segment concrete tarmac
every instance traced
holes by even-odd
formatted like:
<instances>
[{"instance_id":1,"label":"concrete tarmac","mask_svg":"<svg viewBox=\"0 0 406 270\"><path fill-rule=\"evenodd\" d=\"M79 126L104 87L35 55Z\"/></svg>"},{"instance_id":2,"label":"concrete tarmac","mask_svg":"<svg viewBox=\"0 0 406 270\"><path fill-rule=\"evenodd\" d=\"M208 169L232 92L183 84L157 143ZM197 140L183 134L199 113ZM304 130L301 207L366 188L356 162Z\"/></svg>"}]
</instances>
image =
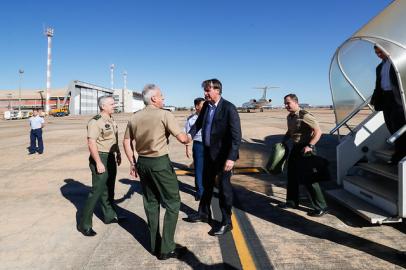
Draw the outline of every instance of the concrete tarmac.
<instances>
[{"instance_id":1,"label":"concrete tarmac","mask_svg":"<svg viewBox=\"0 0 406 270\"><path fill-rule=\"evenodd\" d=\"M188 247L188 252L184 258L159 261L148 252L148 234L139 181L129 179L129 164L123 154L123 163L118 170L115 196L121 214L127 216L128 220L121 224L105 225L99 210L93 218L94 229L98 234L94 237L85 237L76 230L77 216L88 194L91 184L91 176L88 164L88 152L86 144L86 125L91 116L70 116L62 118L47 118L43 136L45 148L44 154L27 155L29 142L29 126L27 120L0 121L1 176L0 183L0 269L232 269L251 268L244 263L248 257L252 258L252 269L399 269L406 267L406 261L397 257L397 251L406 250L405 223L377 226L370 225L347 209L330 201L331 213L320 218L313 218L306 215L309 203L304 195L300 209L282 210L275 205L285 199L285 175L273 176L265 173L237 174L232 177L236 197L234 212L243 241L248 248L248 254L242 253L236 230L224 237L213 237L207 234L211 226L201 223L187 223L181 219L196 211L198 204L194 199L194 178L188 175L179 176L182 203L176 234L176 242ZM286 111L275 110L262 113L241 113L243 140L237 167L263 167L269 154L271 145L282 137L286 130ZM312 111L320 121L324 136L318 145L319 153L331 160L331 169L334 177L336 137L327 134L334 125L333 111L325 109ZM172 138L170 144L170 156L176 168L188 168L193 161L185 157L185 147ZM120 145L130 114L116 114L115 117L119 125ZM188 112L175 112L176 117L182 127ZM323 182L323 188L334 188L335 182Z\"/></svg>"}]
</instances>

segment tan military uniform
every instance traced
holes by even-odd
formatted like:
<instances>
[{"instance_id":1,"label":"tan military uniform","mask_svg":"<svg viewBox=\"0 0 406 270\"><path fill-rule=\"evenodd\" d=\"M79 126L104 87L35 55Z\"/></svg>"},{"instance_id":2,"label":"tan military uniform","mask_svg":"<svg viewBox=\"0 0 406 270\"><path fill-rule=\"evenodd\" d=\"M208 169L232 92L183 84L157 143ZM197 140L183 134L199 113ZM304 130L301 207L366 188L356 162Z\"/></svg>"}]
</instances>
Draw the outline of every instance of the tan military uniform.
<instances>
[{"instance_id":1,"label":"tan military uniform","mask_svg":"<svg viewBox=\"0 0 406 270\"><path fill-rule=\"evenodd\" d=\"M303 178L300 171L300 164L305 157L303 155L303 149L310 141L313 134L313 130L319 127L318 122L312 114L304 110L300 110L293 114L289 114L287 117L288 132L285 134L290 137L294 143L293 147L290 152L288 160L288 172L287 195L286 199L287 203L295 206L299 206L299 186L300 182L305 182L305 186L310 196L310 201L314 209L319 210L323 210L327 208L327 205L324 196L318 183L317 182L311 183L299 180Z\"/></svg>"},{"instance_id":2,"label":"tan military uniform","mask_svg":"<svg viewBox=\"0 0 406 270\"><path fill-rule=\"evenodd\" d=\"M116 123L112 117L105 116L101 115L97 115L91 119L88 123L87 130L87 137L96 140L96 144L99 152L106 152L106 153L119 151L118 144L118 127Z\"/></svg>"},{"instance_id":3,"label":"tan military uniform","mask_svg":"<svg viewBox=\"0 0 406 270\"><path fill-rule=\"evenodd\" d=\"M293 114L289 114L287 117L287 123L288 129L287 133L294 143L309 143L310 140L313 133L313 129L320 127L318 123L314 116L310 113L304 110L300 110Z\"/></svg>"},{"instance_id":4,"label":"tan military uniform","mask_svg":"<svg viewBox=\"0 0 406 270\"><path fill-rule=\"evenodd\" d=\"M119 153L118 140L118 128L116 123L112 117L106 116L100 114L92 118L89 122L87 128L87 137L96 141L99 157L105 168L105 172L101 174L97 172L97 166L95 161L90 155L89 160L89 166L92 173L92 188L84 205L80 222L78 227L82 230L87 230L92 227L92 216L97 203L100 201L105 223L108 223L117 218L117 215L114 204L114 198L115 182L117 171L115 152Z\"/></svg>"},{"instance_id":5,"label":"tan military uniform","mask_svg":"<svg viewBox=\"0 0 406 270\"><path fill-rule=\"evenodd\" d=\"M181 130L175 118L171 112L149 105L141 111L135 113L128 123L124 138L128 139L135 140L135 147L138 154L137 167L143 193L143 199L144 207L148 222L150 237L151 252L157 254L167 254L175 249L174 237L180 206L180 200L178 180L168 156L168 139L170 135L176 136L180 134ZM160 208L160 204L165 205L165 214L162 235L161 237L159 228Z\"/></svg>"},{"instance_id":6,"label":"tan military uniform","mask_svg":"<svg viewBox=\"0 0 406 270\"><path fill-rule=\"evenodd\" d=\"M125 133L124 138L131 138L136 140L136 151L140 156L149 157L157 157L169 154L168 143L169 143L168 139L170 135L177 136L182 132L174 116L171 112L157 108L154 106L150 105L142 110L134 114L130 121L128 123Z\"/></svg>"}]
</instances>

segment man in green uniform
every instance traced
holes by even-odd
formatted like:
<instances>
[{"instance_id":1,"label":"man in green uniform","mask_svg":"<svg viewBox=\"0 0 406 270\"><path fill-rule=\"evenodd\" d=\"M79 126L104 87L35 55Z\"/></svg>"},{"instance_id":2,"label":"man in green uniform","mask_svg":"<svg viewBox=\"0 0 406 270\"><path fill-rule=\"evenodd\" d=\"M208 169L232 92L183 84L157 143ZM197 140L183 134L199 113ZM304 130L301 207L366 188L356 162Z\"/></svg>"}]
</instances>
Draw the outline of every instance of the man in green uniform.
<instances>
[{"instance_id":1,"label":"man in green uniform","mask_svg":"<svg viewBox=\"0 0 406 270\"><path fill-rule=\"evenodd\" d=\"M110 96L104 96L99 98L98 103L100 109L100 113L91 119L88 124L87 129L88 146L90 154L89 161L89 166L92 173L92 188L89 194L83 209L80 222L77 229L86 236L93 236L97 234L92 228L92 218L95 207L100 198L101 207L104 217L104 222L107 224L120 222L124 218L119 218L114 208L114 189L117 170L117 165L121 165L121 157L118 145L118 128L116 123L112 117L114 110L114 99Z\"/></svg>"},{"instance_id":2,"label":"man in green uniform","mask_svg":"<svg viewBox=\"0 0 406 270\"><path fill-rule=\"evenodd\" d=\"M181 143L186 144L191 142L186 134L182 132L174 116L171 112L162 109L164 99L158 86L153 84L149 84L144 87L142 94L146 107L142 110L134 114L128 124L125 134L123 143L126 155L131 165L130 176L135 177L140 176L141 187L142 185L144 207L148 222L148 226L150 233L150 238L151 252L162 260L173 258L179 258L187 252L187 248L174 243L174 237L180 206L180 200L178 180L168 156L168 151L169 136L172 135ZM162 238L159 231L160 203L164 206L166 210L164 220ZM133 142L135 142L135 149L138 154L138 161L136 162L134 155L134 147Z\"/></svg>"},{"instance_id":3,"label":"man in green uniform","mask_svg":"<svg viewBox=\"0 0 406 270\"><path fill-rule=\"evenodd\" d=\"M289 94L284 97L284 101L285 107L289 113L287 117L287 124L288 128L283 141L290 139L293 141L293 146L288 161L288 172L287 195L286 203L279 204L278 206L282 208L297 208L299 204L299 189L300 177L302 177L300 169L300 163L303 162L304 155L309 152L315 151L315 145L319 140L322 134L318 122L312 114L304 110L300 109L297 96L294 94ZM312 205L315 208L307 214L309 215L319 217L327 213L327 205L325 199L318 183L304 179L303 183L308 191Z\"/></svg>"}]
</instances>

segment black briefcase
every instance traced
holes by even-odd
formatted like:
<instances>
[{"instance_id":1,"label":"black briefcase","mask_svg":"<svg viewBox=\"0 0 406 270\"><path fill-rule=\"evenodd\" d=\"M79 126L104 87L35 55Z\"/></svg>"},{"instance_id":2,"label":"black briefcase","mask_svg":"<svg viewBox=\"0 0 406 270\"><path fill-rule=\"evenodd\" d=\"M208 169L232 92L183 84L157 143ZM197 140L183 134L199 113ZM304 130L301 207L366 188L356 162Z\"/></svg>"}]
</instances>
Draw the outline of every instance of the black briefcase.
<instances>
[{"instance_id":1,"label":"black briefcase","mask_svg":"<svg viewBox=\"0 0 406 270\"><path fill-rule=\"evenodd\" d=\"M299 169L300 181L302 184L306 184L324 181L329 181L331 178L328 167L329 161L322 157L315 154L305 153L299 162L298 169Z\"/></svg>"}]
</instances>

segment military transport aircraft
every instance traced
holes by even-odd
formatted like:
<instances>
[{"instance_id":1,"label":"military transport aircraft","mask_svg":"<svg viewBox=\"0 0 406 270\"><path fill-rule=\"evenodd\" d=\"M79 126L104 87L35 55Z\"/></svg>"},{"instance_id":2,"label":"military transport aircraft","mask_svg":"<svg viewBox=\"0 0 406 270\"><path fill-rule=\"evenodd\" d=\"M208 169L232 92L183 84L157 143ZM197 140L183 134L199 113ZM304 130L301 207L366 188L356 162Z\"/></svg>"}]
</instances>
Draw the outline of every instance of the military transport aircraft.
<instances>
[{"instance_id":1,"label":"military transport aircraft","mask_svg":"<svg viewBox=\"0 0 406 270\"><path fill-rule=\"evenodd\" d=\"M242 108L243 110L248 112L258 109L262 112L263 112L264 108L270 107L272 100L270 99L268 100L266 96L267 92L268 89L275 88L280 88L276 86L265 86L263 87L253 87L253 89L259 89L263 90L263 94L261 98L257 100L256 99L252 99L248 102L246 102L242 104Z\"/></svg>"}]
</instances>

